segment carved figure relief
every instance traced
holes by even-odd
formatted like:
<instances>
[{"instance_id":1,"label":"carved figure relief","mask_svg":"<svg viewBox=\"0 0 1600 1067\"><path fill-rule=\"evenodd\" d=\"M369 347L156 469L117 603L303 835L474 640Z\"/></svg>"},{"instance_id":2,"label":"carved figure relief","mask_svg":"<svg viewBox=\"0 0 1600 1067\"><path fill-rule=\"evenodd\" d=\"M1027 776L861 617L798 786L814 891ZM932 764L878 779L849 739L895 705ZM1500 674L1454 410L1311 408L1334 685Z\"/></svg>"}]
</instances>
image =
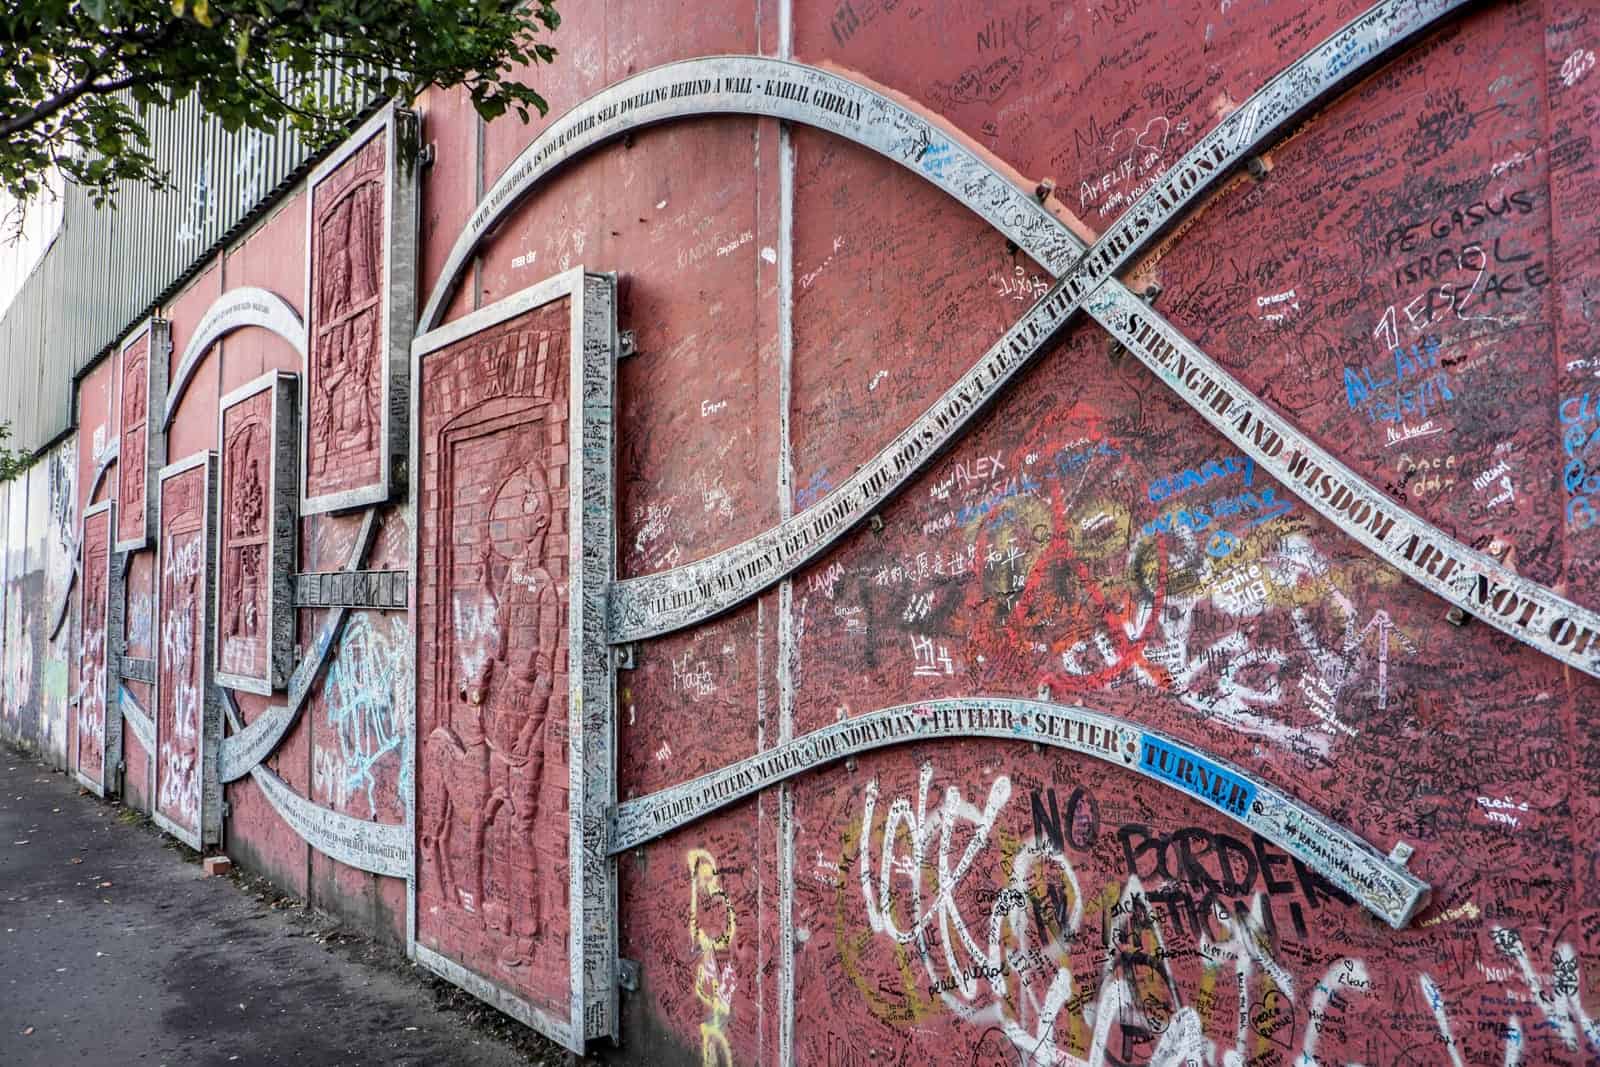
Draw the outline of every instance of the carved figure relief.
<instances>
[{"instance_id":1,"label":"carved figure relief","mask_svg":"<svg viewBox=\"0 0 1600 1067\"><path fill-rule=\"evenodd\" d=\"M307 403L308 437L307 492L311 497L366 486L381 478L384 340L382 312L385 244L385 138L379 134L315 187L313 192L311 338Z\"/></svg>"},{"instance_id":2,"label":"carved figure relief","mask_svg":"<svg viewBox=\"0 0 1600 1067\"><path fill-rule=\"evenodd\" d=\"M567 908L567 508L565 438L565 335L516 323L429 358L423 406L427 465L439 471L439 493L425 520L424 538L441 562L418 605L438 621L419 724L419 939L545 1009L565 1014L569 918ZM433 404L428 390L462 390Z\"/></svg>"},{"instance_id":3,"label":"carved figure relief","mask_svg":"<svg viewBox=\"0 0 1600 1067\"><path fill-rule=\"evenodd\" d=\"M270 532L269 480L272 443L268 428L273 394L264 390L228 408L223 415L221 600L218 624L221 628L221 669L229 674L263 678L269 674L268 573L267 545Z\"/></svg>"},{"instance_id":4,"label":"carved figure relief","mask_svg":"<svg viewBox=\"0 0 1600 1067\"><path fill-rule=\"evenodd\" d=\"M106 671L108 646L107 603L109 584L110 512L102 511L86 517L84 525L80 646L75 769L82 775L96 782L103 781L106 719Z\"/></svg>"},{"instance_id":5,"label":"carved figure relief","mask_svg":"<svg viewBox=\"0 0 1600 1067\"><path fill-rule=\"evenodd\" d=\"M128 541L140 538L146 530L146 492L148 445L147 425L150 334L147 332L124 352L120 390L121 416L118 473L118 541Z\"/></svg>"},{"instance_id":6,"label":"carved figure relief","mask_svg":"<svg viewBox=\"0 0 1600 1067\"><path fill-rule=\"evenodd\" d=\"M201 795L201 748L204 701L203 649L205 614L205 505L206 473L203 465L169 478L162 486L161 511L162 523L159 553L159 707L157 737L157 811L189 831L198 832Z\"/></svg>"}]
</instances>

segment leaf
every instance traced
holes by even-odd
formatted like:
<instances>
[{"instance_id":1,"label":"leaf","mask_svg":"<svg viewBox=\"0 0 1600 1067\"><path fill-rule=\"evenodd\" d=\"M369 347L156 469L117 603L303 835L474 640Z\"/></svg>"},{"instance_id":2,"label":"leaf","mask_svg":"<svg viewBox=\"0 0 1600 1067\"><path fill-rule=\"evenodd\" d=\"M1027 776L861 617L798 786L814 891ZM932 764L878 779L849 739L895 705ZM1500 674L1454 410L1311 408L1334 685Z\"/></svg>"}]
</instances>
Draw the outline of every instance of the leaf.
<instances>
[{"instance_id":1,"label":"leaf","mask_svg":"<svg viewBox=\"0 0 1600 1067\"><path fill-rule=\"evenodd\" d=\"M207 28L212 28L213 24L209 11L209 0L195 0L194 7L194 14L196 21Z\"/></svg>"},{"instance_id":2,"label":"leaf","mask_svg":"<svg viewBox=\"0 0 1600 1067\"><path fill-rule=\"evenodd\" d=\"M239 30L235 38L235 64L237 68L242 69L245 63L250 45L251 33L250 28L246 27Z\"/></svg>"},{"instance_id":3,"label":"leaf","mask_svg":"<svg viewBox=\"0 0 1600 1067\"><path fill-rule=\"evenodd\" d=\"M181 18L185 16L187 5L186 0L171 0L171 10L176 17Z\"/></svg>"}]
</instances>

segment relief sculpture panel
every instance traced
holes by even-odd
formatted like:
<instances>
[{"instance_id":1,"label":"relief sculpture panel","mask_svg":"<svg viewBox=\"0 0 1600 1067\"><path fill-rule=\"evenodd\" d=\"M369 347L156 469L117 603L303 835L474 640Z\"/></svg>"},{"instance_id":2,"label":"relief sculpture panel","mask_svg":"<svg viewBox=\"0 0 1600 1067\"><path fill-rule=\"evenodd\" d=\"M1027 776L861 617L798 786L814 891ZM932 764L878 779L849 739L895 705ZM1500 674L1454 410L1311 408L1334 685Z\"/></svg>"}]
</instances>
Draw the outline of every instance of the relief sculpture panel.
<instances>
[{"instance_id":1,"label":"relief sculpture panel","mask_svg":"<svg viewBox=\"0 0 1600 1067\"><path fill-rule=\"evenodd\" d=\"M289 490L294 442L294 377L275 373L255 380L224 398L219 419L221 497L218 575L216 678L218 684L266 695L285 684L289 663L290 620L288 610L295 527L294 500Z\"/></svg>"},{"instance_id":2,"label":"relief sculpture panel","mask_svg":"<svg viewBox=\"0 0 1600 1067\"><path fill-rule=\"evenodd\" d=\"M156 791L154 815L157 822L196 849L218 839L220 786L216 784L215 758L220 736L219 706L212 696L208 655L212 572L207 565L213 528L214 461L208 452L163 469L160 486L160 535L157 574L157 594Z\"/></svg>"},{"instance_id":3,"label":"relief sculpture panel","mask_svg":"<svg viewBox=\"0 0 1600 1067\"><path fill-rule=\"evenodd\" d=\"M79 780L99 794L104 794L107 765L108 667L111 661L109 620L114 506L106 502L88 510L84 519L82 541L82 572L76 715L72 767Z\"/></svg>"},{"instance_id":4,"label":"relief sculpture panel","mask_svg":"<svg viewBox=\"0 0 1600 1067\"><path fill-rule=\"evenodd\" d=\"M118 500L120 507L117 535L118 542L143 541L145 529L146 481L144 476L147 463L148 387L150 337L148 332L123 351L122 375L120 384L121 438L118 468Z\"/></svg>"},{"instance_id":5,"label":"relief sculpture panel","mask_svg":"<svg viewBox=\"0 0 1600 1067\"><path fill-rule=\"evenodd\" d=\"M302 511L308 514L342 510L390 499L393 459L405 451L406 359L413 317L414 175L393 167L397 129L414 123L411 113L385 109L312 175L308 221L307 340Z\"/></svg>"},{"instance_id":6,"label":"relief sculpture panel","mask_svg":"<svg viewBox=\"0 0 1600 1067\"><path fill-rule=\"evenodd\" d=\"M420 543L424 554L419 579L421 629L419 721L417 943L520 998L536 1016L566 1017L569 961L567 693L568 689L568 310L563 300L433 353L423 366L422 443L425 494Z\"/></svg>"},{"instance_id":7,"label":"relief sculpture panel","mask_svg":"<svg viewBox=\"0 0 1600 1067\"><path fill-rule=\"evenodd\" d=\"M312 246L315 286L312 309L311 360L309 491L314 496L362 485L378 477L380 347L382 328L381 290L384 240L383 189L385 145L382 138L374 138L315 191Z\"/></svg>"},{"instance_id":8,"label":"relief sculpture panel","mask_svg":"<svg viewBox=\"0 0 1600 1067\"><path fill-rule=\"evenodd\" d=\"M151 421L152 408L160 404L165 392L168 359L171 349L169 324L163 319L151 319L121 351L117 394L120 448L117 469L117 519L115 531L115 550L132 551L146 547L154 530L155 508L151 490L155 474L165 460L165 433L159 428L159 419Z\"/></svg>"}]
</instances>

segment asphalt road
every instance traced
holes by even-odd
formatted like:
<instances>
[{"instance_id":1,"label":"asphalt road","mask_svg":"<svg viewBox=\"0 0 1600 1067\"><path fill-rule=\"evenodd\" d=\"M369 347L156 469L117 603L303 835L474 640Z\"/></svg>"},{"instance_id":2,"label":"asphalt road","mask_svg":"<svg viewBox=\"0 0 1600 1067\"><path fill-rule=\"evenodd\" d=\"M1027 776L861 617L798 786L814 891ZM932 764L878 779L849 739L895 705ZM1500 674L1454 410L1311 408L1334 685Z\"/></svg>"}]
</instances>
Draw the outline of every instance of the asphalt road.
<instances>
[{"instance_id":1,"label":"asphalt road","mask_svg":"<svg viewBox=\"0 0 1600 1067\"><path fill-rule=\"evenodd\" d=\"M134 813L83 793L69 778L0 746L0 1065L66 1065L443 1064L501 1065L563 1062L558 1050L407 963L401 951L342 932L337 923L275 896L247 879L206 878L193 854L165 838Z\"/></svg>"}]
</instances>

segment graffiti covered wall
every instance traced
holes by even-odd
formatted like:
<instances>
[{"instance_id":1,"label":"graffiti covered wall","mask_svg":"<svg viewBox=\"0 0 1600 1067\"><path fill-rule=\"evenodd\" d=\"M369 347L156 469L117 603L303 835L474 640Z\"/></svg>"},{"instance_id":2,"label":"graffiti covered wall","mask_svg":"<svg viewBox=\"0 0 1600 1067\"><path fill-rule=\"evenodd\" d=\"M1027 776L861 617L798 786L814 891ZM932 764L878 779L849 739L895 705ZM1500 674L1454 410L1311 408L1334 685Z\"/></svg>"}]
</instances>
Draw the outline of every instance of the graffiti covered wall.
<instances>
[{"instance_id":1,"label":"graffiti covered wall","mask_svg":"<svg viewBox=\"0 0 1600 1067\"><path fill-rule=\"evenodd\" d=\"M0 736L34 749L57 766L67 767L68 716L74 694L69 691L69 671L75 673L76 657L70 654L78 616L75 600L79 530L77 499L77 440L71 436L43 454L25 473L0 487L0 514L4 520L5 542L0 551L0 580L5 587L0 597Z\"/></svg>"},{"instance_id":2,"label":"graffiti covered wall","mask_svg":"<svg viewBox=\"0 0 1600 1067\"><path fill-rule=\"evenodd\" d=\"M153 543L110 557L128 576L118 632L122 794L290 889L396 939L425 966L562 1041L628 1062L727 1064L1586 1063L1600 1054L1600 852L1588 828L1599 811L1600 587L1595 580L1600 185L1591 134L1600 105L1594 12L1574 3L1198 4L833 2L709 12L655 3L567 13L539 87L555 106L542 123L478 125L456 94L382 111L161 312L171 349L136 349L157 389L119 430L106 364L81 380L78 443L3 492L6 734L67 752L66 681L101 661L62 662L60 713L41 714L31 576L65 595L85 511L115 492L116 451L157 440L199 486L213 463L222 477L221 551L207 542L206 491L160 488ZM252 383L272 373L304 401L281 433ZM395 152L415 121L435 161L412 169Z\"/></svg>"}]
</instances>

